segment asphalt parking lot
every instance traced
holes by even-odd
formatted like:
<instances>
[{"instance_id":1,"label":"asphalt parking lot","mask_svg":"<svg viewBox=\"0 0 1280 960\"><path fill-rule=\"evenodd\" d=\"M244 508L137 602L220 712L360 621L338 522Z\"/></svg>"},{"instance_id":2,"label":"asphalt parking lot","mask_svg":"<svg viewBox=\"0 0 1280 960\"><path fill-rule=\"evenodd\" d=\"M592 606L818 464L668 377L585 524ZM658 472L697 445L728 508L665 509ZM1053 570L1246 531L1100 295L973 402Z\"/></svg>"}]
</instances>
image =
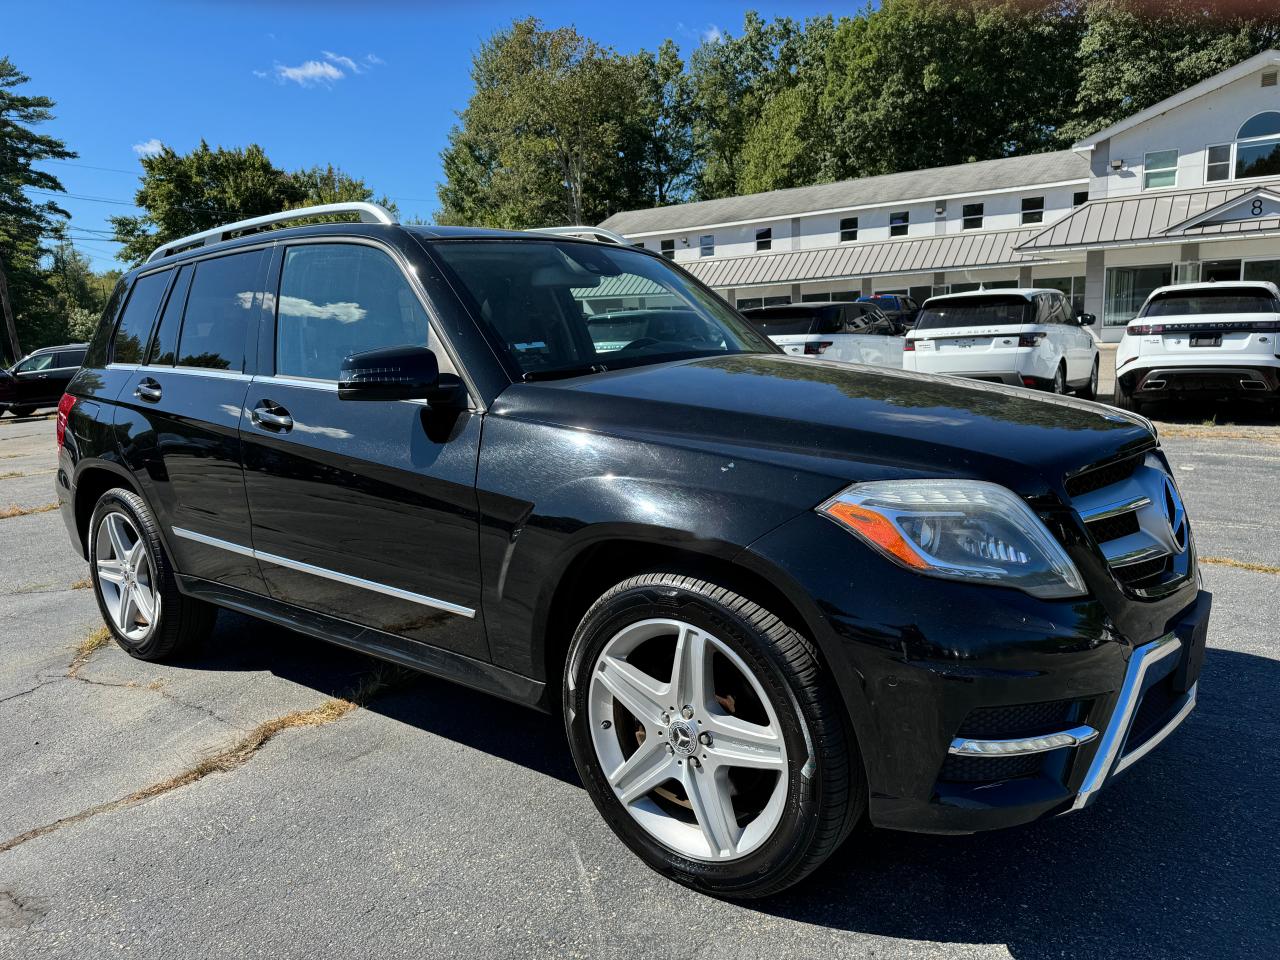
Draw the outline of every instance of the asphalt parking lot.
<instances>
[{"instance_id":1,"label":"asphalt parking lot","mask_svg":"<svg viewBox=\"0 0 1280 960\"><path fill-rule=\"evenodd\" d=\"M1280 794L1280 638L1280 552L1275 536L1280 428L1218 410L1188 412L1160 428L1191 513L1215 608L1198 707L1181 730L1085 812L1002 833L956 839L860 831L817 876L779 899L743 906L703 897L656 876L614 839L578 783L556 720L433 680L383 671L375 661L224 612L214 638L197 656L171 666L135 662L113 645L94 647L98 610L53 502L54 418L0 419L0 875L0 957L297 957L332 956L815 957L1275 957L1280 936L1280 836L1271 805Z\"/></svg>"}]
</instances>

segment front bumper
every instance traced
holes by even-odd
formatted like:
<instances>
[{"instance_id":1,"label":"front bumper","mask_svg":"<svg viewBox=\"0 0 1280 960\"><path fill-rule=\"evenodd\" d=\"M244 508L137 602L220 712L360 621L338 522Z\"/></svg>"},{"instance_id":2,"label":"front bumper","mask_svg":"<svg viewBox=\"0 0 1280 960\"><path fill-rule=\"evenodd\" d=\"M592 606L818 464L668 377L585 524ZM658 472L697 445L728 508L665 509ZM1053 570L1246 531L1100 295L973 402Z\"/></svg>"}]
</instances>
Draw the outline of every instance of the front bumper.
<instances>
[{"instance_id":1,"label":"front bumper","mask_svg":"<svg viewBox=\"0 0 1280 960\"><path fill-rule=\"evenodd\" d=\"M924 578L830 542L821 525L802 521L794 531L782 530L752 545L752 550L795 576L814 605L805 612L848 710L867 776L870 820L877 826L921 832L966 833L1008 827L1080 808L1171 733L1194 706L1212 599L1190 579L1159 600L1097 600L1041 601L1014 590ZM1041 749L1009 756L964 755L959 742L1038 741ZM1060 743L1045 738L1068 731L1075 737ZM849 536L828 523L834 537Z\"/></svg>"}]
</instances>

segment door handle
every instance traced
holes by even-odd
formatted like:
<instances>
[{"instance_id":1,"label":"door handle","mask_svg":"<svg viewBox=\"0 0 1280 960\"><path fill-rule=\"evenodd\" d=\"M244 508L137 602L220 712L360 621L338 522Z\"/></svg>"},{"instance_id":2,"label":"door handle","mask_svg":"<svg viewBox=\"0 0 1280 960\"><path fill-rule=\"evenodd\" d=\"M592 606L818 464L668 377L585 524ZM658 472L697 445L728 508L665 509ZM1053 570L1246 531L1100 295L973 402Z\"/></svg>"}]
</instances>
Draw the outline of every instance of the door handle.
<instances>
[{"instance_id":1,"label":"door handle","mask_svg":"<svg viewBox=\"0 0 1280 960\"><path fill-rule=\"evenodd\" d=\"M251 413L251 417L254 423L263 428L285 432L291 430L294 424L293 420L286 409L267 401L263 401L260 405L254 408Z\"/></svg>"},{"instance_id":2,"label":"door handle","mask_svg":"<svg viewBox=\"0 0 1280 960\"><path fill-rule=\"evenodd\" d=\"M148 377L139 382L134 391L136 397L143 400L151 402L158 402L162 397L162 389L159 383Z\"/></svg>"}]
</instances>

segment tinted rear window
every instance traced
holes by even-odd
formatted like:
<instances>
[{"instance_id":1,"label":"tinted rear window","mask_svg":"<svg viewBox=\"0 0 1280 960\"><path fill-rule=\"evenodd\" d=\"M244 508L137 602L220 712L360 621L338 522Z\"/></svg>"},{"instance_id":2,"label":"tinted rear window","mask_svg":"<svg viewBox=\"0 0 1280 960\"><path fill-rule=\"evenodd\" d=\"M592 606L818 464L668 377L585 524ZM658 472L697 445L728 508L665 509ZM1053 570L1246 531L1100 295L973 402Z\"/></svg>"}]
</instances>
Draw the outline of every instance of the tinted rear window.
<instances>
[{"instance_id":1,"label":"tinted rear window","mask_svg":"<svg viewBox=\"0 0 1280 960\"><path fill-rule=\"evenodd\" d=\"M267 255L266 250L256 250L203 261L196 264L183 318L178 350L177 365L182 366L237 371L243 371L246 340L250 323L260 308L261 268Z\"/></svg>"},{"instance_id":2,"label":"tinted rear window","mask_svg":"<svg viewBox=\"0 0 1280 960\"><path fill-rule=\"evenodd\" d=\"M56 366L62 368L78 367L84 362L85 350L77 350L75 351L68 351L59 353L55 362Z\"/></svg>"},{"instance_id":3,"label":"tinted rear window","mask_svg":"<svg viewBox=\"0 0 1280 960\"><path fill-rule=\"evenodd\" d=\"M1189 316L1204 314L1261 313L1277 312L1279 306L1269 292L1262 289L1252 290L1235 288L1217 291L1201 290L1185 293L1171 293L1160 296L1146 305L1139 316L1146 317L1166 317Z\"/></svg>"},{"instance_id":4,"label":"tinted rear window","mask_svg":"<svg viewBox=\"0 0 1280 960\"><path fill-rule=\"evenodd\" d=\"M135 283L123 312L114 337L111 362L134 364L141 363L144 349L150 336L152 326L165 291L172 271L166 270L140 277Z\"/></svg>"},{"instance_id":5,"label":"tinted rear window","mask_svg":"<svg viewBox=\"0 0 1280 960\"><path fill-rule=\"evenodd\" d=\"M840 332L840 311L836 308L811 309L799 308L775 308L744 311L747 317L769 336L823 334Z\"/></svg>"},{"instance_id":6,"label":"tinted rear window","mask_svg":"<svg viewBox=\"0 0 1280 960\"><path fill-rule=\"evenodd\" d=\"M1009 296L956 299L927 304L919 315L915 329L920 330L982 326L1016 325L1033 322L1033 305L1022 297Z\"/></svg>"}]
</instances>

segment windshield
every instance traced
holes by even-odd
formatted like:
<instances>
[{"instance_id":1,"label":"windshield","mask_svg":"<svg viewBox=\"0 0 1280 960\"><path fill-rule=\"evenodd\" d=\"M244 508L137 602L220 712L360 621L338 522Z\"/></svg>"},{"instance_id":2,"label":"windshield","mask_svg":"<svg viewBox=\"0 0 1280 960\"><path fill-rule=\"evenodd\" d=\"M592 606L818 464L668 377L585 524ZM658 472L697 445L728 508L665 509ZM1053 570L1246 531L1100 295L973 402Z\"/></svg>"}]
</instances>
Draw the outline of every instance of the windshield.
<instances>
[{"instance_id":1,"label":"windshield","mask_svg":"<svg viewBox=\"0 0 1280 960\"><path fill-rule=\"evenodd\" d=\"M976 326L991 326L1018 325L1032 322L1032 304L1023 297L997 297L965 298L927 303L920 314L914 329L919 330Z\"/></svg>"},{"instance_id":2,"label":"windshield","mask_svg":"<svg viewBox=\"0 0 1280 960\"><path fill-rule=\"evenodd\" d=\"M1140 313L1140 317L1166 317L1189 316L1205 314L1266 313L1277 312L1279 306L1267 290L1259 289L1228 288L1220 290L1203 290L1165 294L1149 302Z\"/></svg>"},{"instance_id":3,"label":"windshield","mask_svg":"<svg viewBox=\"0 0 1280 960\"><path fill-rule=\"evenodd\" d=\"M430 244L455 282L454 286L517 372L527 380L565 376L694 357L749 352L778 352L771 342L736 315L723 301L699 288L659 258L604 244L534 240L455 240Z\"/></svg>"}]
</instances>

